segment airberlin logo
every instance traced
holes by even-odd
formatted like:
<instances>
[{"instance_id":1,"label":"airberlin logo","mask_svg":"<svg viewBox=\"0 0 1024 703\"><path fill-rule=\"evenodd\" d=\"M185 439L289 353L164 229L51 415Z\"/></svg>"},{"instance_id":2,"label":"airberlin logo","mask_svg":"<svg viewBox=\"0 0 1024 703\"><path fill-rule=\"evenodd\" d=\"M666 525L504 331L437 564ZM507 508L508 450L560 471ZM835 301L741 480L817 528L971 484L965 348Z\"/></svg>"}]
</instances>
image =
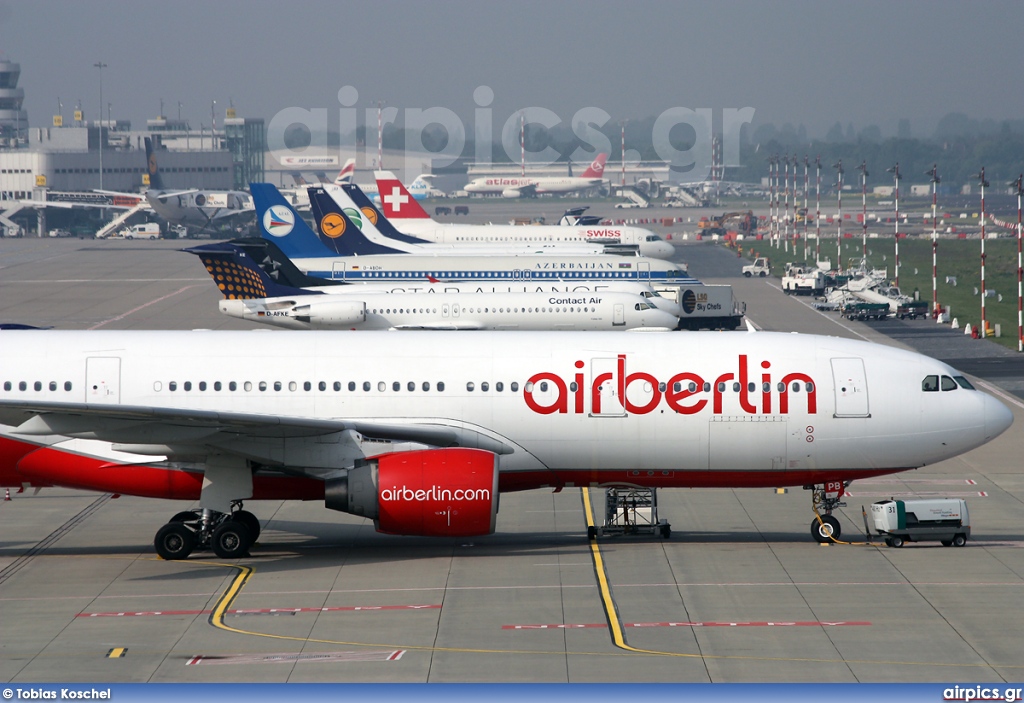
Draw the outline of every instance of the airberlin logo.
<instances>
[{"instance_id":1,"label":"airberlin logo","mask_svg":"<svg viewBox=\"0 0 1024 703\"><path fill-rule=\"evenodd\" d=\"M404 485L400 487L396 486L380 490L380 500L386 502L403 501L407 502L462 501L473 501L482 500L489 501L491 497L491 489L450 489L435 485L428 488L413 489Z\"/></svg>"},{"instance_id":2,"label":"airberlin logo","mask_svg":"<svg viewBox=\"0 0 1024 703\"><path fill-rule=\"evenodd\" d=\"M801 372L787 373L773 383L770 360L761 361L760 384L751 379L747 355L738 355L736 370L720 374L714 378L690 371L681 371L662 381L650 373L642 371L626 374L627 356L621 353L615 360L615 370L593 374L590 384L586 383L585 362L575 361L576 372L568 382L561 375L551 372L540 372L530 377L524 388L524 400L532 411L539 414L606 414L618 412L623 409L630 414L650 414L663 404L677 413L688 415L700 413L710 405L712 414L723 415L727 396L735 396L740 410L729 407L729 413L754 415L789 414L791 397L805 396L807 414L816 414L816 384L809 375Z\"/></svg>"},{"instance_id":3,"label":"airberlin logo","mask_svg":"<svg viewBox=\"0 0 1024 703\"><path fill-rule=\"evenodd\" d=\"M285 236L291 232L295 224L294 216L290 209L285 206L279 205L275 205L268 208L263 217L262 222L265 230L274 237L281 237Z\"/></svg>"}]
</instances>

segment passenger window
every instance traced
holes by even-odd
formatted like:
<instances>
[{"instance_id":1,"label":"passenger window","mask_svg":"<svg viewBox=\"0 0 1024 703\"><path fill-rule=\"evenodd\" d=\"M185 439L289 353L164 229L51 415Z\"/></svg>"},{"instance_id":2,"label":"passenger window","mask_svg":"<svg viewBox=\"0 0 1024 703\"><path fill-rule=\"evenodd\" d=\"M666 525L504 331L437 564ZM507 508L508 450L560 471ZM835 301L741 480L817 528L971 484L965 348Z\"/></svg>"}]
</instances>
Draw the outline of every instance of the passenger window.
<instances>
[{"instance_id":1,"label":"passenger window","mask_svg":"<svg viewBox=\"0 0 1024 703\"><path fill-rule=\"evenodd\" d=\"M205 381L204 382L200 382L198 386L200 391L204 391L207 389L207 385Z\"/></svg>"},{"instance_id":2,"label":"passenger window","mask_svg":"<svg viewBox=\"0 0 1024 703\"><path fill-rule=\"evenodd\" d=\"M445 385L443 381L437 383L437 390L442 393L445 389Z\"/></svg>"},{"instance_id":3,"label":"passenger window","mask_svg":"<svg viewBox=\"0 0 1024 703\"><path fill-rule=\"evenodd\" d=\"M172 392L177 390L177 384L175 381L171 381L168 385L169 391L173 391Z\"/></svg>"},{"instance_id":4,"label":"passenger window","mask_svg":"<svg viewBox=\"0 0 1024 703\"><path fill-rule=\"evenodd\" d=\"M251 392L253 385L252 387L252 382L247 381L243 383L243 388L245 392Z\"/></svg>"},{"instance_id":5,"label":"passenger window","mask_svg":"<svg viewBox=\"0 0 1024 703\"><path fill-rule=\"evenodd\" d=\"M362 388L364 392L369 392L371 389L371 383L367 381L366 381L362 383Z\"/></svg>"},{"instance_id":6,"label":"passenger window","mask_svg":"<svg viewBox=\"0 0 1024 703\"><path fill-rule=\"evenodd\" d=\"M703 384L703 391L706 392L710 392L711 390L711 385L708 381Z\"/></svg>"},{"instance_id":7,"label":"passenger window","mask_svg":"<svg viewBox=\"0 0 1024 703\"><path fill-rule=\"evenodd\" d=\"M518 382L512 382L510 385L510 389L513 393L518 391Z\"/></svg>"},{"instance_id":8,"label":"passenger window","mask_svg":"<svg viewBox=\"0 0 1024 703\"><path fill-rule=\"evenodd\" d=\"M382 392L386 391L386 383L382 381L380 381L377 386L378 392Z\"/></svg>"},{"instance_id":9,"label":"passenger window","mask_svg":"<svg viewBox=\"0 0 1024 703\"><path fill-rule=\"evenodd\" d=\"M470 381L471 382L467 382L467 391L471 392L475 390L475 385L474 383Z\"/></svg>"},{"instance_id":10,"label":"passenger window","mask_svg":"<svg viewBox=\"0 0 1024 703\"><path fill-rule=\"evenodd\" d=\"M429 391L430 389L430 383L428 382L423 382L421 387L423 391Z\"/></svg>"},{"instance_id":11,"label":"passenger window","mask_svg":"<svg viewBox=\"0 0 1024 703\"><path fill-rule=\"evenodd\" d=\"M397 392L401 390L401 386L400 382L395 381L397 382L393 382L392 387L393 391Z\"/></svg>"},{"instance_id":12,"label":"passenger window","mask_svg":"<svg viewBox=\"0 0 1024 703\"><path fill-rule=\"evenodd\" d=\"M348 390L354 392L357 387L355 382L350 381L348 384ZM341 385L338 381L335 384L335 390L341 390Z\"/></svg>"},{"instance_id":13,"label":"passenger window","mask_svg":"<svg viewBox=\"0 0 1024 703\"><path fill-rule=\"evenodd\" d=\"M276 381L273 385L274 390L278 392L282 390L282 384L280 381Z\"/></svg>"},{"instance_id":14,"label":"passenger window","mask_svg":"<svg viewBox=\"0 0 1024 703\"><path fill-rule=\"evenodd\" d=\"M341 382L335 381L332 387L335 392L339 392L342 390L342 386ZM350 390L355 390L354 383L350 383Z\"/></svg>"},{"instance_id":15,"label":"passenger window","mask_svg":"<svg viewBox=\"0 0 1024 703\"><path fill-rule=\"evenodd\" d=\"M265 392L267 389L267 384L265 381L261 381L260 383L259 381L258 387L261 392Z\"/></svg>"},{"instance_id":16,"label":"passenger window","mask_svg":"<svg viewBox=\"0 0 1024 703\"><path fill-rule=\"evenodd\" d=\"M922 382L922 391L929 392L933 392L938 391L939 386L938 383L938 375L927 375Z\"/></svg>"},{"instance_id":17,"label":"passenger window","mask_svg":"<svg viewBox=\"0 0 1024 703\"><path fill-rule=\"evenodd\" d=\"M229 383L229 387L228 385L229 391L233 392L237 390L237 383L233 381Z\"/></svg>"},{"instance_id":18,"label":"passenger window","mask_svg":"<svg viewBox=\"0 0 1024 703\"><path fill-rule=\"evenodd\" d=\"M733 392L739 392L741 387L739 383L740 382L734 382L732 385Z\"/></svg>"},{"instance_id":19,"label":"passenger window","mask_svg":"<svg viewBox=\"0 0 1024 703\"><path fill-rule=\"evenodd\" d=\"M310 382L306 381L305 383L304 381L303 387L305 391L311 391L312 386Z\"/></svg>"},{"instance_id":20,"label":"passenger window","mask_svg":"<svg viewBox=\"0 0 1024 703\"><path fill-rule=\"evenodd\" d=\"M503 382L496 382L495 386L495 390L498 392L502 392L504 390L504 386ZM573 387L577 384L573 383Z\"/></svg>"},{"instance_id":21,"label":"passenger window","mask_svg":"<svg viewBox=\"0 0 1024 703\"><path fill-rule=\"evenodd\" d=\"M295 392L297 389L297 383L293 381L292 381L288 383L288 388L290 392Z\"/></svg>"},{"instance_id":22,"label":"passenger window","mask_svg":"<svg viewBox=\"0 0 1024 703\"><path fill-rule=\"evenodd\" d=\"M482 382L481 385L481 391L486 392L489 390L489 383L487 382Z\"/></svg>"},{"instance_id":23,"label":"passenger window","mask_svg":"<svg viewBox=\"0 0 1024 703\"><path fill-rule=\"evenodd\" d=\"M322 381L318 383L318 390L322 392L327 390L327 383ZM340 384L336 384L339 385L339 391L340 389Z\"/></svg>"},{"instance_id":24,"label":"passenger window","mask_svg":"<svg viewBox=\"0 0 1024 703\"><path fill-rule=\"evenodd\" d=\"M221 391L222 389L222 382L218 381L214 383L214 390L217 391Z\"/></svg>"},{"instance_id":25,"label":"passenger window","mask_svg":"<svg viewBox=\"0 0 1024 703\"><path fill-rule=\"evenodd\" d=\"M719 393L724 393L726 389L726 384L723 382L719 382L717 386L717 389Z\"/></svg>"},{"instance_id":26,"label":"passenger window","mask_svg":"<svg viewBox=\"0 0 1024 703\"><path fill-rule=\"evenodd\" d=\"M56 391L57 389L57 384L55 381L51 381L48 386L50 391Z\"/></svg>"},{"instance_id":27,"label":"passenger window","mask_svg":"<svg viewBox=\"0 0 1024 703\"><path fill-rule=\"evenodd\" d=\"M411 381L407 383L407 390L411 392L416 390L415 389L415 383Z\"/></svg>"},{"instance_id":28,"label":"passenger window","mask_svg":"<svg viewBox=\"0 0 1024 703\"><path fill-rule=\"evenodd\" d=\"M540 383L540 391L545 393L548 389L548 384L545 380Z\"/></svg>"},{"instance_id":29,"label":"passenger window","mask_svg":"<svg viewBox=\"0 0 1024 703\"><path fill-rule=\"evenodd\" d=\"M941 391L949 391L957 389L957 384L950 376L943 375L941 378Z\"/></svg>"},{"instance_id":30,"label":"passenger window","mask_svg":"<svg viewBox=\"0 0 1024 703\"><path fill-rule=\"evenodd\" d=\"M183 390L186 391L191 391L192 389L192 385L191 381L187 381L183 383Z\"/></svg>"},{"instance_id":31,"label":"passenger window","mask_svg":"<svg viewBox=\"0 0 1024 703\"><path fill-rule=\"evenodd\" d=\"M3 385L4 390L7 391L11 391L12 387L12 386L11 382L7 381L5 381Z\"/></svg>"},{"instance_id":32,"label":"passenger window","mask_svg":"<svg viewBox=\"0 0 1024 703\"><path fill-rule=\"evenodd\" d=\"M162 383L159 381L155 381L153 387L155 392L160 392L162 389Z\"/></svg>"}]
</instances>

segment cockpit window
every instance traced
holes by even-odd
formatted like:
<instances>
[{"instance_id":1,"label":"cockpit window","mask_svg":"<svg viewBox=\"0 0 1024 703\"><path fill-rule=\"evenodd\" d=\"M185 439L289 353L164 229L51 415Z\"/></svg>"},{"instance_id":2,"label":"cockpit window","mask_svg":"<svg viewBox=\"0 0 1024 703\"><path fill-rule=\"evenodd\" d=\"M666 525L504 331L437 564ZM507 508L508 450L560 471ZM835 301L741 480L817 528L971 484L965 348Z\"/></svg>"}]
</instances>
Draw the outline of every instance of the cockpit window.
<instances>
[{"instance_id":1,"label":"cockpit window","mask_svg":"<svg viewBox=\"0 0 1024 703\"><path fill-rule=\"evenodd\" d=\"M963 376L954 376L953 378L960 387L969 390L976 390L970 382Z\"/></svg>"},{"instance_id":2,"label":"cockpit window","mask_svg":"<svg viewBox=\"0 0 1024 703\"><path fill-rule=\"evenodd\" d=\"M922 382L922 390L926 392L935 392L939 390L939 379L938 375L927 375Z\"/></svg>"},{"instance_id":3,"label":"cockpit window","mask_svg":"<svg viewBox=\"0 0 1024 703\"><path fill-rule=\"evenodd\" d=\"M943 375L941 378L941 391L947 391L956 390L958 386L956 382L949 376Z\"/></svg>"}]
</instances>

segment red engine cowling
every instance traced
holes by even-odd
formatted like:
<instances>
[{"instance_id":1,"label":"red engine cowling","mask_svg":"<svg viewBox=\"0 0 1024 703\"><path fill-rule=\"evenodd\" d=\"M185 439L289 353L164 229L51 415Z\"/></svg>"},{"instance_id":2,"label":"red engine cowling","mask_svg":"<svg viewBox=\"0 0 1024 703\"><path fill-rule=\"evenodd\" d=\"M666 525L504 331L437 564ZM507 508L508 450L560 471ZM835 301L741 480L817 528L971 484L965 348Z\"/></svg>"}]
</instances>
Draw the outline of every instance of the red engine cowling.
<instances>
[{"instance_id":1,"label":"red engine cowling","mask_svg":"<svg viewBox=\"0 0 1024 703\"><path fill-rule=\"evenodd\" d=\"M373 519L377 530L383 533L416 536L477 536L494 533L498 503L498 460L496 454L478 449L452 448L392 453L373 458L366 464L347 471L345 476L327 480L325 488L325 504L328 508Z\"/></svg>"}]
</instances>

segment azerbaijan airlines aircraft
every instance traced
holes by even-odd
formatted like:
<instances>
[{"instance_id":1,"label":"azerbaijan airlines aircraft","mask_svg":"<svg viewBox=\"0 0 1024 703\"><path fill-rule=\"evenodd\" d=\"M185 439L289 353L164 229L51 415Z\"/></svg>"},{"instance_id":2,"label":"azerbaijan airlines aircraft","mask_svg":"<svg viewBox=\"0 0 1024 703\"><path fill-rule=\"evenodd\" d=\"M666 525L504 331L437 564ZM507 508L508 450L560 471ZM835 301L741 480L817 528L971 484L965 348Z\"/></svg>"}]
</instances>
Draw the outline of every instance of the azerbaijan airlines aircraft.
<instances>
[{"instance_id":1,"label":"azerbaijan airlines aircraft","mask_svg":"<svg viewBox=\"0 0 1024 703\"><path fill-rule=\"evenodd\" d=\"M507 256L483 255L479 256L378 254L362 256L345 256L337 253L345 248L340 238L357 229L343 211L335 222L319 224L322 236L318 237L271 184L252 183L250 187L257 210L257 221L263 237L274 242L305 273L316 277L356 282L388 280L422 282L428 280L546 281L603 280L637 281L654 284L692 284L696 281L688 276L684 264L643 257L627 257L603 255L564 255L550 254Z\"/></svg>"},{"instance_id":2,"label":"azerbaijan airlines aircraft","mask_svg":"<svg viewBox=\"0 0 1024 703\"><path fill-rule=\"evenodd\" d=\"M398 229L407 234L435 242L471 243L524 241L528 242L583 243L630 246L638 247L640 255L655 258L671 259L675 253L675 247L648 229L622 225L541 225L537 226L449 224L434 221L392 173L384 171L376 173L379 190L385 194L380 200L384 216Z\"/></svg>"},{"instance_id":3,"label":"azerbaijan airlines aircraft","mask_svg":"<svg viewBox=\"0 0 1024 703\"><path fill-rule=\"evenodd\" d=\"M823 542L840 535L840 523L833 514L849 481L908 470L948 459L992 440L1012 424L1012 412L941 361L889 347L837 338L761 332L622 333L517 332L419 333L414 344L400 344L392 332L342 332L92 331L0 330L0 482L5 486L55 486L198 502L198 509L179 512L155 534L155 551L166 559L184 559L197 547L211 547L222 559L244 556L261 529L259 520L241 503L261 499L323 500L326 507L373 520L378 531L395 535L482 536L495 531L500 492L579 486L704 487L812 486L812 505L825 514L811 524L814 537Z\"/></svg>"},{"instance_id":4,"label":"azerbaijan airlines aircraft","mask_svg":"<svg viewBox=\"0 0 1024 703\"><path fill-rule=\"evenodd\" d=\"M348 294L339 295L287 286L274 280L241 247L229 243L206 245L185 250L199 256L225 298L218 305L222 313L232 317L289 329L354 330L381 329L410 330L478 330L491 329L514 330L673 330L680 322L677 316L660 310L639 294L618 292L594 293L551 293L438 291L428 295L418 292L387 293L360 285L326 287L330 290L347 289Z\"/></svg>"},{"instance_id":5,"label":"azerbaijan airlines aircraft","mask_svg":"<svg viewBox=\"0 0 1024 703\"><path fill-rule=\"evenodd\" d=\"M564 177L489 177L477 178L466 185L464 190L473 194L499 194L507 198L531 197L538 194L563 194L598 188L603 184L603 177L607 154L601 153L594 160L583 174L579 177L568 176ZM382 186L380 192L385 192Z\"/></svg>"}]
</instances>

